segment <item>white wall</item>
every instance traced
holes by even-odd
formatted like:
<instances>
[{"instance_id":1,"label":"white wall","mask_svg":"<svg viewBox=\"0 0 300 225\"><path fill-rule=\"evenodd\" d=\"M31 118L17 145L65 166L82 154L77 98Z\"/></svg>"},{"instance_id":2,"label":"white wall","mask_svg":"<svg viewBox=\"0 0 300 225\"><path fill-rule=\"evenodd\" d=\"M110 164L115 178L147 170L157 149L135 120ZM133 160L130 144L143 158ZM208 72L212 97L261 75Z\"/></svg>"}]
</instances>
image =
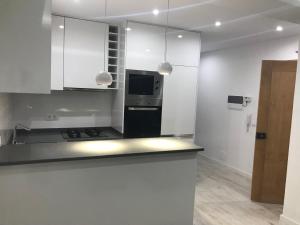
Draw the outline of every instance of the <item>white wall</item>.
<instances>
[{"instance_id":1,"label":"white wall","mask_svg":"<svg viewBox=\"0 0 300 225\"><path fill-rule=\"evenodd\" d=\"M12 119L11 114L12 116L11 96L8 94L0 94L0 135L1 141L0 146L2 145L7 144L11 134L12 125L11 120Z\"/></svg>"},{"instance_id":2,"label":"white wall","mask_svg":"<svg viewBox=\"0 0 300 225\"><path fill-rule=\"evenodd\" d=\"M290 37L286 38L253 44L246 46L229 48L206 53L201 56L201 62L199 78L198 102L196 132L195 140L197 144L204 146L206 150L204 154L208 157L219 161L242 172L251 175L252 171L254 151L257 113L262 60L288 60L297 58L296 50L298 49L298 37ZM228 95L240 95L252 97L253 101L249 106L242 111L229 110L227 106L227 99ZM246 119L248 115L252 115L253 124L249 132L246 131Z\"/></svg>"},{"instance_id":3,"label":"white wall","mask_svg":"<svg viewBox=\"0 0 300 225\"><path fill-rule=\"evenodd\" d=\"M283 215L281 217L283 224L292 225L300 225L300 178L299 174L300 168L300 140L299 136L300 130L300 58L298 61L298 71L296 83L294 103L292 123L290 144L289 153L289 158L287 176L285 198Z\"/></svg>"},{"instance_id":4,"label":"white wall","mask_svg":"<svg viewBox=\"0 0 300 225\"><path fill-rule=\"evenodd\" d=\"M13 97L13 115L14 123L21 123L32 128L54 128L73 127L106 126L111 126L111 102L112 94L110 91L94 92L83 92L73 91L71 92L56 92L49 95L19 94L15 94ZM47 121L47 114L53 114L57 115L57 120L53 121Z\"/></svg>"}]
</instances>

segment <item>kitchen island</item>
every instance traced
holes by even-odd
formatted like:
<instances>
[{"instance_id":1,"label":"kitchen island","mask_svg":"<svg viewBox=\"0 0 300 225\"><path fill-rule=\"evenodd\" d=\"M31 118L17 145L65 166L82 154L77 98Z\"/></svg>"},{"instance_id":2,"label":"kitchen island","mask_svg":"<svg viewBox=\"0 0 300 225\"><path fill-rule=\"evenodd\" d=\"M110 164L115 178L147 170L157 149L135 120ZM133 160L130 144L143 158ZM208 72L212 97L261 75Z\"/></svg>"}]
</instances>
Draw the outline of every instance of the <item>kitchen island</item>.
<instances>
[{"instance_id":1,"label":"kitchen island","mask_svg":"<svg viewBox=\"0 0 300 225\"><path fill-rule=\"evenodd\" d=\"M131 139L72 142L44 144L12 145L0 147L0 225L7 225L96 225L193 225L193 214L197 164L196 157L198 151L203 151L201 147L194 145L190 140L177 138L145 138L141 139Z\"/></svg>"}]
</instances>

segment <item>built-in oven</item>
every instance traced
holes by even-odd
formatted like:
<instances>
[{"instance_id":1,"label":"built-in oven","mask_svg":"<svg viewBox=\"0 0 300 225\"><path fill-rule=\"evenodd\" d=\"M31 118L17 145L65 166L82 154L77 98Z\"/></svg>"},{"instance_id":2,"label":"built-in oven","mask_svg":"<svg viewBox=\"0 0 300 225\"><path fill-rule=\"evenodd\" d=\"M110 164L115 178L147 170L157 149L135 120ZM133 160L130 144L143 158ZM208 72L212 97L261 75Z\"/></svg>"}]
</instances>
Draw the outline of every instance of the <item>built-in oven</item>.
<instances>
[{"instance_id":1,"label":"built-in oven","mask_svg":"<svg viewBox=\"0 0 300 225\"><path fill-rule=\"evenodd\" d=\"M126 106L125 108L124 131L124 137L129 138L138 138L155 137L159 137L161 133L161 112L162 108L160 107L145 107L137 106L139 107L130 106Z\"/></svg>"},{"instance_id":2,"label":"built-in oven","mask_svg":"<svg viewBox=\"0 0 300 225\"><path fill-rule=\"evenodd\" d=\"M163 84L163 77L158 72L150 71L128 70L126 71L125 94L124 127L124 136L128 138L153 137L159 137L161 133L161 122L162 106Z\"/></svg>"},{"instance_id":3,"label":"built-in oven","mask_svg":"<svg viewBox=\"0 0 300 225\"><path fill-rule=\"evenodd\" d=\"M130 70L126 70L125 89L126 93L125 100L125 104L129 106L161 106L162 104L163 77L158 72L150 71Z\"/></svg>"}]
</instances>

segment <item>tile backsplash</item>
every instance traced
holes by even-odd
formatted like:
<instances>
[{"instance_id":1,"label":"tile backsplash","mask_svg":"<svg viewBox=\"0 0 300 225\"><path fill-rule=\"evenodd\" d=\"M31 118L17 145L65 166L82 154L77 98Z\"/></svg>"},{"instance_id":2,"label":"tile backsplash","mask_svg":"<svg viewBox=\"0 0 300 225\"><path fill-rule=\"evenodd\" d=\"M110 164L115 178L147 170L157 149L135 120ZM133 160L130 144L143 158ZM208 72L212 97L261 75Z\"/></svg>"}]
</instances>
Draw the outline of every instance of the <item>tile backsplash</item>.
<instances>
[{"instance_id":1,"label":"tile backsplash","mask_svg":"<svg viewBox=\"0 0 300 225\"><path fill-rule=\"evenodd\" d=\"M55 92L50 95L24 94L14 94L12 98L13 102L13 115L14 123L20 123L31 128L54 128L77 127L111 126L111 108L112 94L110 91L94 92L67 91L65 92Z\"/></svg>"},{"instance_id":2,"label":"tile backsplash","mask_svg":"<svg viewBox=\"0 0 300 225\"><path fill-rule=\"evenodd\" d=\"M7 144L10 139L12 132L12 99L10 94L0 94L0 131L1 141L1 145L3 145Z\"/></svg>"}]
</instances>

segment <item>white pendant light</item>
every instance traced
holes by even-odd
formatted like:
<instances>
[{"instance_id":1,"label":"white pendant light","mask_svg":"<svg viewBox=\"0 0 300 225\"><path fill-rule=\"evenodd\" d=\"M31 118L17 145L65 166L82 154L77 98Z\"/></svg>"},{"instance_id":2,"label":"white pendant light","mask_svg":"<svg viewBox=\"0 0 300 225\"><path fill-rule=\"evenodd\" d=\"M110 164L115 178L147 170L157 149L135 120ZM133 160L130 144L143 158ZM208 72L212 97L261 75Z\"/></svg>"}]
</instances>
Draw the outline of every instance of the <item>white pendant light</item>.
<instances>
[{"instance_id":1,"label":"white pendant light","mask_svg":"<svg viewBox=\"0 0 300 225\"><path fill-rule=\"evenodd\" d=\"M168 4L167 19L167 27L165 31L165 49L164 58L164 62L162 63L158 66L158 70L159 74L164 76L169 75L172 73L173 69L172 65L168 62L167 61L167 34L169 23L169 14L170 4L170 0L168 0Z\"/></svg>"},{"instance_id":2,"label":"white pendant light","mask_svg":"<svg viewBox=\"0 0 300 225\"><path fill-rule=\"evenodd\" d=\"M96 81L97 85L107 85L107 86L112 84L112 80L113 81L111 73L104 71L100 73L96 76Z\"/></svg>"},{"instance_id":3,"label":"white pendant light","mask_svg":"<svg viewBox=\"0 0 300 225\"><path fill-rule=\"evenodd\" d=\"M97 85L103 85L108 86L112 84L113 80L112 76L110 72L104 70L104 71L99 73L96 77L96 81ZM107 0L105 2L105 18L107 14ZM105 67L106 69L106 61L104 56L104 69ZM104 55L105 55L106 50L106 46L105 44L104 51Z\"/></svg>"},{"instance_id":4,"label":"white pendant light","mask_svg":"<svg viewBox=\"0 0 300 225\"><path fill-rule=\"evenodd\" d=\"M170 75L172 73L173 69L172 65L168 62L164 62L160 64L158 70L158 71L160 74L165 76L166 75Z\"/></svg>"}]
</instances>

